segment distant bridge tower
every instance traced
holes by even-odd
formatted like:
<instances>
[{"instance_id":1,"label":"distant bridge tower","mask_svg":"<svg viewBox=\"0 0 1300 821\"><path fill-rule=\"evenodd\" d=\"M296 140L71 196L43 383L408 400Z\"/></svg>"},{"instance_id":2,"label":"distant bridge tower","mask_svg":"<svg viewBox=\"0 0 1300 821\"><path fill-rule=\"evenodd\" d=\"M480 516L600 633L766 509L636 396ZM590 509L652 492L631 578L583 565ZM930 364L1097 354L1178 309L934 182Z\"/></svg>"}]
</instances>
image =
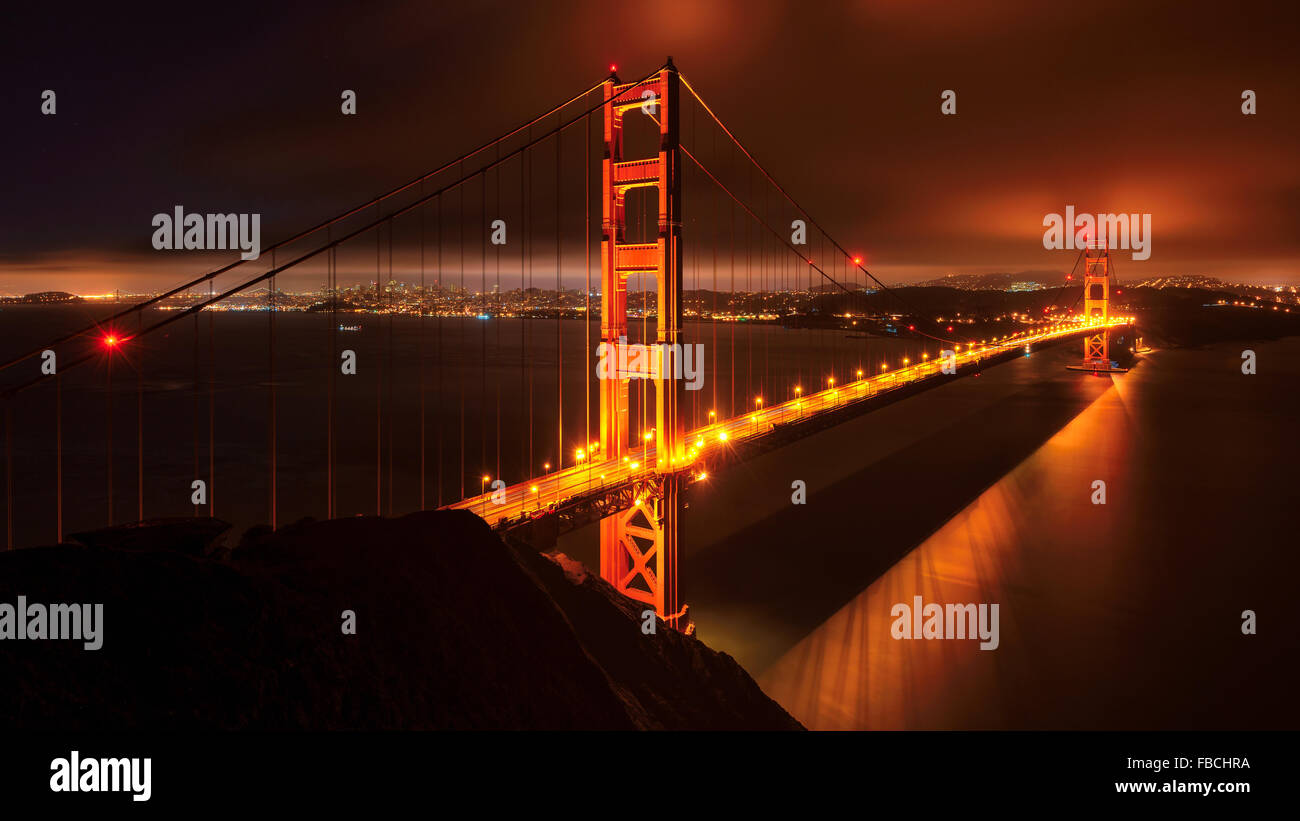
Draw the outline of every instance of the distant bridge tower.
<instances>
[{"instance_id":1,"label":"distant bridge tower","mask_svg":"<svg viewBox=\"0 0 1300 821\"><path fill-rule=\"evenodd\" d=\"M685 467L681 380L674 378L674 356L681 354L683 320L682 307L681 182L679 116L679 76L670 59L656 76L639 84L620 84L614 74L604 83L604 126L605 150L602 166L602 317L601 338L607 352L627 343L627 278L634 273L653 274L658 287L656 343L670 351L653 375L656 411L654 476L631 489L627 508L601 519L600 575L627 596L652 606L660 617L677 629L689 629L680 607L677 581L680 468ZM605 459L617 462L629 454L628 373L607 374L600 386L600 449ZM627 242L626 197L635 188L656 189L658 196L658 237L655 243ZM624 159L624 116L645 106L657 116L660 137L658 156ZM653 108L649 107L647 91L654 93Z\"/></svg>"},{"instance_id":2,"label":"distant bridge tower","mask_svg":"<svg viewBox=\"0 0 1300 821\"><path fill-rule=\"evenodd\" d=\"M1109 351L1109 331L1106 325L1109 319L1110 262L1107 239L1089 241L1085 251L1084 294L1084 314L1087 319L1099 321L1103 326L1084 338L1083 369L1109 370L1111 366Z\"/></svg>"}]
</instances>

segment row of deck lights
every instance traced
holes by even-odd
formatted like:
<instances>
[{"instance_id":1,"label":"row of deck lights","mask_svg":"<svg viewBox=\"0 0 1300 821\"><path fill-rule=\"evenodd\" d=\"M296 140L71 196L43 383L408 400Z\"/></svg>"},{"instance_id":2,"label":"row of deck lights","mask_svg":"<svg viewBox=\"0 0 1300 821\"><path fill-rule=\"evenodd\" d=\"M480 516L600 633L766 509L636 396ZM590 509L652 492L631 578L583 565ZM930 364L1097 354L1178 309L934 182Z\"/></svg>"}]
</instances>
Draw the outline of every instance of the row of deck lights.
<instances>
[{"instance_id":1,"label":"row of deck lights","mask_svg":"<svg viewBox=\"0 0 1300 821\"><path fill-rule=\"evenodd\" d=\"M587 449L579 448L575 450L575 461L580 464L600 448L598 442L590 442ZM758 395L755 399L755 411L750 420L756 424L763 408L763 398ZM698 437L689 455L692 459L706 444L704 437ZM988 340L981 340L977 349L975 343L966 343L967 353L973 353L989 345ZM802 409L802 386L795 386L796 408ZM994 344L1004 340L1008 341L1024 335L1023 333L1002 336L993 338ZM491 476L485 475L481 479L481 494L486 505L486 485ZM626 456L622 459L633 470L639 469L641 463ZM832 395L836 394L834 375L826 378L828 389ZM717 412L711 409L708 413L709 425L717 424ZM718 433L718 442L728 442L728 435L725 430ZM103 340L108 347L116 346L117 340L111 336ZM650 442L653 438L653 431L643 434L643 441ZM905 368L911 364L910 358L904 357L901 361L901 367ZM864 370L856 369L855 373L859 381L864 378ZM889 367L887 362L881 362L881 373L887 372ZM529 489L535 495L539 493L539 486L533 484ZM701 481L707 477L707 472L702 472L695 477ZM551 466L549 462L543 464L544 472L549 473ZM922 361L928 361L929 357L928 352L922 352ZM956 343L955 350L959 353L963 346ZM600 479L605 480L605 474L601 474Z\"/></svg>"}]
</instances>

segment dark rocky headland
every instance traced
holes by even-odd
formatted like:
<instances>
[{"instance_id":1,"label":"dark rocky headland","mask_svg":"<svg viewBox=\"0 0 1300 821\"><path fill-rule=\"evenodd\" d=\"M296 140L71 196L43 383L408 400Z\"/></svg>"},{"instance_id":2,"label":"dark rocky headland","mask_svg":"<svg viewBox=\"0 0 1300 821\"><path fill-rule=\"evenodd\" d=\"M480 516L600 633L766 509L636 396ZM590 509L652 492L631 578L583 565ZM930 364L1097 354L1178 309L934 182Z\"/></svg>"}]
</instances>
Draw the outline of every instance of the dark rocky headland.
<instances>
[{"instance_id":1,"label":"dark rocky headland","mask_svg":"<svg viewBox=\"0 0 1300 821\"><path fill-rule=\"evenodd\" d=\"M642 633L641 608L575 562L506 544L472 513L425 512L394 519L361 517L249 531L234 550L220 546L221 522L175 520L74 536L78 543L0 552L0 602L103 603L102 649L87 651L79 641L0 640L4 730L697 729L799 729L799 725L762 691L732 658L660 624L652 636ZM356 635L343 634L343 612L355 612Z\"/></svg>"}]
</instances>

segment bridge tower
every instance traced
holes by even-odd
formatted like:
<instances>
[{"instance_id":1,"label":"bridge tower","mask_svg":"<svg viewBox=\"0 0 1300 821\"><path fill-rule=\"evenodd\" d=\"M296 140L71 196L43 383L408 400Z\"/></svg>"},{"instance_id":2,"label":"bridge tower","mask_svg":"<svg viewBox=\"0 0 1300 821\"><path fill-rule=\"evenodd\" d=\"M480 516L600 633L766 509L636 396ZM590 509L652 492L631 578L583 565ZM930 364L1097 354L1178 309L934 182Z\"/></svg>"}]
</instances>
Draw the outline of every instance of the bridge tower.
<instances>
[{"instance_id":1,"label":"bridge tower","mask_svg":"<svg viewBox=\"0 0 1300 821\"><path fill-rule=\"evenodd\" d=\"M681 380L673 377L682 348L682 232L679 112L679 76L670 58L660 73L640 83L622 84L613 73L604 85L604 127L605 149L602 163L601 340L606 356L627 344L627 279L634 273L653 274L658 287L656 333L659 366L637 376L652 379L656 403L652 478L635 484L627 508L601 519L600 575L627 596L651 606L671 627L689 630L678 599L678 511L685 436ZM630 453L628 415L628 372L608 371L600 384L600 446L604 459L617 463ZM658 236L654 243L630 242L627 233L627 194L636 188L657 190ZM624 116L657 116L659 147L657 156L627 159L624 155Z\"/></svg>"},{"instance_id":2,"label":"bridge tower","mask_svg":"<svg viewBox=\"0 0 1300 821\"><path fill-rule=\"evenodd\" d=\"M1085 249L1084 298L1084 316L1090 320L1099 320L1104 326L1084 338L1083 369L1109 370L1111 366L1109 351L1109 330L1105 325L1109 317L1110 264L1107 238L1089 242Z\"/></svg>"}]
</instances>

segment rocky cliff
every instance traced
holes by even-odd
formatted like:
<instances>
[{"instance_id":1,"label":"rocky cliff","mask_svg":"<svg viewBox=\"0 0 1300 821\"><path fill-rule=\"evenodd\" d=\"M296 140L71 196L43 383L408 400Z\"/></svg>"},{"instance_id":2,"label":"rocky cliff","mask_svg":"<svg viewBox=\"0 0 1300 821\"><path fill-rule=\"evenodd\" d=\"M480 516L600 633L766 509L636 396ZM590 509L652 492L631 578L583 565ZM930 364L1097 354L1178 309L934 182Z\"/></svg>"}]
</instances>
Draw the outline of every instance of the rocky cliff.
<instances>
[{"instance_id":1,"label":"rocky cliff","mask_svg":"<svg viewBox=\"0 0 1300 821\"><path fill-rule=\"evenodd\" d=\"M102 649L87 651L79 641L0 639L0 690L9 709L0 712L0 729L799 729L732 658L659 624L653 635L644 633L640 607L564 556L545 556L504 543L478 518L463 512L426 512L392 520L372 517L301 523L275 532L252 532L233 550L194 548L215 531L211 520L160 525L78 536L80 543L0 553L0 602L103 603Z\"/></svg>"}]
</instances>

